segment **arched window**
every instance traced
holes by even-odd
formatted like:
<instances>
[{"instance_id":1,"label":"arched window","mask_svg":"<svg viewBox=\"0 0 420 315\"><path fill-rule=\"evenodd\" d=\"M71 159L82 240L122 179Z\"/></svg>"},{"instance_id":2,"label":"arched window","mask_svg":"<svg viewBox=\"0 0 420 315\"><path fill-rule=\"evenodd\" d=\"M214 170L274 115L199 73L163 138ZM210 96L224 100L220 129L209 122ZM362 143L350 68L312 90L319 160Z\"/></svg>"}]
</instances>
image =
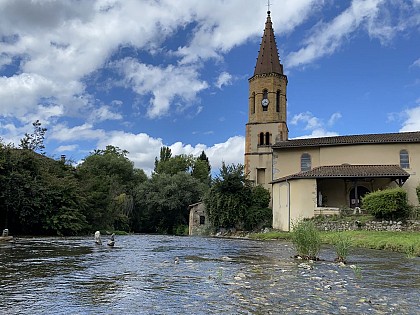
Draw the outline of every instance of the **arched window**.
<instances>
[{"instance_id":1,"label":"arched window","mask_svg":"<svg viewBox=\"0 0 420 315\"><path fill-rule=\"evenodd\" d=\"M280 90L277 90L276 97L276 112L280 112Z\"/></svg>"},{"instance_id":2,"label":"arched window","mask_svg":"<svg viewBox=\"0 0 420 315\"><path fill-rule=\"evenodd\" d=\"M268 99L268 91L269 90L265 89L263 91L263 99Z\"/></svg>"},{"instance_id":3,"label":"arched window","mask_svg":"<svg viewBox=\"0 0 420 315\"><path fill-rule=\"evenodd\" d=\"M311 168L311 156L307 153L303 153L301 156L301 171L309 171Z\"/></svg>"},{"instance_id":4,"label":"arched window","mask_svg":"<svg viewBox=\"0 0 420 315\"><path fill-rule=\"evenodd\" d=\"M259 145L264 145L264 134L262 131L259 135Z\"/></svg>"},{"instance_id":5,"label":"arched window","mask_svg":"<svg viewBox=\"0 0 420 315\"><path fill-rule=\"evenodd\" d=\"M404 149L400 151L400 167L406 169L410 168L409 159L409 155L407 150Z\"/></svg>"},{"instance_id":6,"label":"arched window","mask_svg":"<svg viewBox=\"0 0 420 315\"><path fill-rule=\"evenodd\" d=\"M251 113L254 114L255 114L255 92L252 93L251 102Z\"/></svg>"},{"instance_id":7,"label":"arched window","mask_svg":"<svg viewBox=\"0 0 420 315\"><path fill-rule=\"evenodd\" d=\"M269 132L266 132L265 137L265 145L270 145L270 136Z\"/></svg>"}]
</instances>

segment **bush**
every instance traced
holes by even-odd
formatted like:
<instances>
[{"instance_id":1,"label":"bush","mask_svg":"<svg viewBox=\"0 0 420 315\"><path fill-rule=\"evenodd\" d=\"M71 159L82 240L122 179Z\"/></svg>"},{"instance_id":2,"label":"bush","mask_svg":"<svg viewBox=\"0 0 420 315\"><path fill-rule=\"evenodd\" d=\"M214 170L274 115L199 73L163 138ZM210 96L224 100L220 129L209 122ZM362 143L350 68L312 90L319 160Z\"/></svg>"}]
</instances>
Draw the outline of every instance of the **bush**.
<instances>
[{"instance_id":1,"label":"bush","mask_svg":"<svg viewBox=\"0 0 420 315\"><path fill-rule=\"evenodd\" d=\"M377 218L391 219L402 218L406 218L409 208L407 200L407 195L406 191L399 187L397 188L387 189L385 190L372 192L364 196L362 199L363 208L373 215Z\"/></svg>"},{"instance_id":2,"label":"bush","mask_svg":"<svg viewBox=\"0 0 420 315\"><path fill-rule=\"evenodd\" d=\"M272 225L272 209L268 208L251 207L246 210L246 214L244 220L244 228L248 231L252 231L259 230L265 227L271 227Z\"/></svg>"},{"instance_id":3,"label":"bush","mask_svg":"<svg viewBox=\"0 0 420 315\"><path fill-rule=\"evenodd\" d=\"M292 230L291 234L292 242L297 252L297 255L305 259L316 259L321 247L321 238L320 233L317 229L315 225L312 221L301 220L292 226Z\"/></svg>"}]
</instances>

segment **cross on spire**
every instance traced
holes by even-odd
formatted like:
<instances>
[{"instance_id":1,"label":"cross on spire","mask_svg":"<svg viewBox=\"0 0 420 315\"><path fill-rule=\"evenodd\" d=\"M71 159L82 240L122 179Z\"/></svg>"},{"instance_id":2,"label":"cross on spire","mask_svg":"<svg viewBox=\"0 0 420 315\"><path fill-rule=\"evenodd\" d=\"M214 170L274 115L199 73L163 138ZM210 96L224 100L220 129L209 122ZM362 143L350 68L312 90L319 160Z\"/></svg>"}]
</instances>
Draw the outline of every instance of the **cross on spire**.
<instances>
[{"instance_id":1,"label":"cross on spire","mask_svg":"<svg viewBox=\"0 0 420 315\"><path fill-rule=\"evenodd\" d=\"M266 0L268 1L267 5L268 9L268 12L270 12L270 7L271 3L270 5L270 0Z\"/></svg>"}]
</instances>

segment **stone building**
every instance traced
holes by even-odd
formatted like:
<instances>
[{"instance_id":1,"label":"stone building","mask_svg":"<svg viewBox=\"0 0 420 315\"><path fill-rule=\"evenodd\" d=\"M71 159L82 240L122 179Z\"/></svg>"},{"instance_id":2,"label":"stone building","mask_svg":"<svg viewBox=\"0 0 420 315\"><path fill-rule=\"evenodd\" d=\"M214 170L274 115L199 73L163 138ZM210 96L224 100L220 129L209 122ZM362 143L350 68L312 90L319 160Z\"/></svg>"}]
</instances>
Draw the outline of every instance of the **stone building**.
<instances>
[{"instance_id":1,"label":"stone building","mask_svg":"<svg viewBox=\"0 0 420 315\"><path fill-rule=\"evenodd\" d=\"M283 66L280 61L270 15L267 11L267 19L253 76L249 80L248 124L246 124L245 147L245 170L250 180L270 190L272 198L271 203L273 211L273 228L288 231L295 220L305 217L311 217L320 213L337 213L341 207L361 207L361 197L372 191L400 185L407 191L410 204L418 205L415 188L420 184L419 172L420 168L420 132L353 135L289 140L287 122L287 88L288 80L283 71Z\"/></svg>"},{"instance_id":2,"label":"stone building","mask_svg":"<svg viewBox=\"0 0 420 315\"><path fill-rule=\"evenodd\" d=\"M210 224L206 210L206 208L203 202L199 202L189 206L189 235L209 235Z\"/></svg>"}]
</instances>

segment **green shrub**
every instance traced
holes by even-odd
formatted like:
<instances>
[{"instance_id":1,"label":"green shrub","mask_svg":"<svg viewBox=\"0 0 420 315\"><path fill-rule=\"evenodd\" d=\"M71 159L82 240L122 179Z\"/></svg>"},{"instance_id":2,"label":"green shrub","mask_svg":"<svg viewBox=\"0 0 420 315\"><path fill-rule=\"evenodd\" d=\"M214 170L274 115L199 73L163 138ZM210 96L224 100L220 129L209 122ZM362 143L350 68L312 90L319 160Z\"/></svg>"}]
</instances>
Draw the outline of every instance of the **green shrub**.
<instances>
[{"instance_id":1,"label":"green shrub","mask_svg":"<svg viewBox=\"0 0 420 315\"><path fill-rule=\"evenodd\" d=\"M263 208L251 207L246 210L246 212L244 220L244 226L245 230L250 231L260 230L261 229L265 227L271 227L272 225L272 209L268 208Z\"/></svg>"},{"instance_id":2,"label":"green shrub","mask_svg":"<svg viewBox=\"0 0 420 315\"><path fill-rule=\"evenodd\" d=\"M173 233L178 236L183 236L188 235L189 230L188 232L189 227L186 225L180 224L175 227Z\"/></svg>"},{"instance_id":3,"label":"green shrub","mask_svg":"<svg viewBox=\"0 0 420 315\"><path fill-rule=\"evenodd\" d=\"M402 218L406 217L409 209L407 199L407 194L405 190L399 187L397 188L387 189L385 190L372 192L364 196L362 199L363 208L373 215L377 218L388 218L393 219L398 218Z\"/></svg>"},{"instance_id":4,"label":"green shrub","mask_svg":"<svg viewBox=\"0 0 420 315\"><path fill-rule=\"evenodd\" d=\"M297 252L297 255L305 259L316 259L321 247L321 238L320 233L316 227L313 221L301 220L292 226L291 238Z\"/></svg>"},{"instance_id":5,"label":"green shrub","mask_svg":"<svg viewBox=\"0 0 420 315\"><path fill-rule=\"evenodd\" d=\"M352 240L350 236L346 234L341 233L337 233L339 234L336 234L333 240L333 245L336 252L337 257L335 260L339 262L346 262L347 257L352 243Z\"/></svg>"},{"instance_id":6,"label":"green shrub","mask_svg":"<svg viewBox=\"0 0 420 315\"><path fill-rule=\"evenodd\" d=\"M419 203L420 203L420 183L416 188L416 192Z\"/></svg>"},{"instance_id":7,"label":"green shrub","mask_svg":"<svg viewBox=\"0 0 420 315\"><path fill-rule=\"evenodd\" d=\"M420 206L415 206L409 205L408 209L407 218L407 219L412 220L420 220Z\"/></svg>"}]
</instances>

